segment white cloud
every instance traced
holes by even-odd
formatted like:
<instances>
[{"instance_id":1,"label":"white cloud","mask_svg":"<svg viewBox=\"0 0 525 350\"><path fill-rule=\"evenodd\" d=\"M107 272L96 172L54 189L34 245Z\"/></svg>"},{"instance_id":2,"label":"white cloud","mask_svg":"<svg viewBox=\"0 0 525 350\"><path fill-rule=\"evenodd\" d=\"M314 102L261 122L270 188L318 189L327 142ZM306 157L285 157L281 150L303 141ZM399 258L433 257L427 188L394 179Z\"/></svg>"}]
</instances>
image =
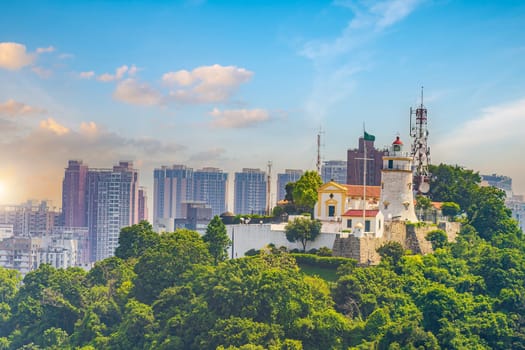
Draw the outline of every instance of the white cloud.
<instances>
[{"instance_id":1,"label":"white cloud","mask_svg":"<svg viewBox=\"0 0 525 350\"><path fill-rule=\"evenodd\" d=\"M138 70L136 66L134 64L130 67L126 66L128 65L124 65L119 67L115 70L115 74L104 73L97 77L97 80L104 82L108 82L122 80L125 76L127 72L129 76L134 76Z\"/></svg>"},{"instance_id":2,"label":"white cloud","mask_svg":"<svg viewBox=\"0 0 525 350\"><path fill-rule=\"evenodd\" d=\"M50 53L55 51L55 48L52 46L48 46L50 47L42 48L37 48L36 51L37 54L46 53Z\"/></svg>"},{"instance_id":3,"label":"white cloud","mask_svg":"<svg viewBox=\"0 0 525 350\"><path fill-rule=\"evenodd\" d=\"M189 159L189 161L198 162L208 162L217 160L222 158L226 151L224 148L218 147L214 148L204 151L193 154Z\"/></svg>"},{"instance_id":4,"label":"white cloud","mask_svg":"<svg viewBox=\"0 0 525 350\"><path fill-rule=\"evenodd\" d=\"M87 136L94 137L98 135L99 131L99 129L95 122L91 121L89 122L82 122L80 126L80 133Z\"/></svg>"},{"instance_id":5,"label":"white cloud","mask_svg":"<svg viewBox=\"0 0 525 350\"><path fill-rule=\"evenodd\" d=\"M214 119L212 122L212 126L223 128L244 128L253 126L270 120L270 115L266 110L260 109L250 109L224 110L222 111L216 108L215 108L209 113Z\"/></svg>"},{"instance_id":6,"label":"white cloud","mask_svg":"<svg viewBox=\"0 0 525 350\"><path fill-rule=\"evenodd\" d=\"M81 72L79 73L79 77L82 79L92 79L90 78L94 77L95 73L94 71L84 71L86 72Z\"/></svg>"},{"instance_id":7,"label":"white cloud","mask_svg":"<svg viewBox=\"0 0 525 350\"><path fill-rule=\"evenodd\" d=\"M164 83L174 87L174 90L170 91L169 98L177 102L188 103L201 103L222 102L228 100L241 84L248 82L253 77L253 72L234 66L223 66L217 64L210 66L204 66L196 68L190 72L186 70L182 70L175 72L169 72L163 75L162 79Z\"/></svg>"},{"instance_id":8,"label":"white cloud","mask_svg":"<svg viewBox=\"0 0 525 350\"><path fill-rule=\"evenodd\" d=\"M164 74L162 78L163 82L167 83L168 84L176 84L182 86L187 86L192 84L195 80L191 73L189 71L185 70L179 70L181 71L173 72L169 72Z\"/></svg>"},{"instance_id":9,"label":"white cloud","mask_svg":"<svg viewBox=\"0 0 525 350\"><path fill-rule=\"evenodd\" d=\"M11 116L27 115L34 114L41 114L46 113L46 110L39 108L30 106L21 102L18 102L12 99L8 99L5 103L0 103L0 114L3 114Z\"/></svg>"},{"instance_id":10,"label":"white cloud","mask_svg":"<svg viewBox=\"0 0 525 350\"><path fill-rule=\"evenodd\" d=\"M53 73L50 69L46 69L42 67L37 66L33 66L32 68L31 66L31 70L41 78L46 79L50 77Z\"/></svg>"},{"instance_id":11,"label":"white cloud","mask_svg":"<svg viewBox=\"0 0 525 350\"><path fill-rule=\"evenodd\" d=\"M11 42L0 42L0 68L11 70L17 70L23 67L30 65L34 62L36 58L35 54L28 53L26 50L26 46L22 44Z\"/></svg>"},{"instance_id":12,"label":"white cloud","mask_svg":"<svg viewBox=\"0 0 525 350\"><path fill-rule=\"evenodd\" d=\"M79 128L66 128L52 118L42 121L38 127L22 133L8 133L0 141L0 158L17 172L9 180L9 185L17 189L16 198L10 200L22 201L28 198L47 198L58 201L54 203L60 205L60 189L65 167L69 159L81 159L91 167L111 167L120 160L133 160L135 164L148 164L141 168L141 174L146 178L152 173L153 168L184 151L184 147L175 143L159 141L155 139L127 137L107 130L94 122L83 122ZM34 176L35 168L39 168L39 176ZM0 126L3 126L1 118Z\"/></svg>"},{"instance_id":13,"label":"white cloud","mask_svg":"<svg viewBox=\"0 0 525 350\"><path fill-rule=\"evenodd\" d=\"M131 104L138 105L155 105L161 103L162 97L160 93L156 90L146 83L141 83L131 77L118 83L116 89L113 94L113 98L119 101Z\"/></svg>"},{"instance_id":14,"label":"white cloud","mask_svg":"<svg viewBox=\"0 0 525 350\"><path fill-rule=\"evenodd\" d=\"M66 127L62 125L57 122L52 118L48 118L47 120L42 120L39 125L42 130L46 130L51 132L57 135L63 135L69 133L70 130Z\"/></svg>"},{"instance_id":15,"label":"white cloud","mask_svg":"<svg viewBox=\"0 0 525 350\"><path fill-rule=\"evenodd\" d=\"M511 140L523 140L523 135L525 135L525 98L509 103L485 108L482 112L480 117L468 121L454 129L455 131L445 136L436 147L444 151L455 152L459 152L472 151L480 148L494 148L501 149L493 146Z\"/></svg>"},{"instance_id":16,"label":"white cloud","mask_svg":"<svg viewBox=\"0 0 525 350\"><path fill-rule=\"evenodd\" d=\"M340 55L346 53L367 42L376 34L402 20L412 13L424 0L392 0L374 1L363 0L361 1L337 1L333 5L345 7L351 10L354 15L338 37L334 39L325 41L317 40L307 41L300 52L300 54L313 60L325 57L331 57Z\"/></svg>"}]
</instances>

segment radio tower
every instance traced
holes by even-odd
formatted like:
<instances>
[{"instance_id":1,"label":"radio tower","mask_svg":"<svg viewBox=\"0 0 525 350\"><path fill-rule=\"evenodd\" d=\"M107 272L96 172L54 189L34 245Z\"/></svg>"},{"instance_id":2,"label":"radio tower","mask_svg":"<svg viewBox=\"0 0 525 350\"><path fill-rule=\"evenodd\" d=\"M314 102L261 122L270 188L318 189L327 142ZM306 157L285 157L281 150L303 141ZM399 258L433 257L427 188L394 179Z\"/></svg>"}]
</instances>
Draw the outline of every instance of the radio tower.
<instances>
[{"instance_id":1,"label":"radio tower","mask_svg":"<svg viewBox=\"0 0 525 350\"><path fill-rule=\"evenodd\" d=\"M421 101L420 106L415 109L410 108L410 135L413 140L411 152L411 156L413 157L414 175L414 189L416 193L423 194L427 193L430 189L429 183L430 175L428 168L430 161L430 148L427 142L428 137L427 120L427 110L424 106L423 101L423 87L421 87Z\"/></svg>"},{"instance_id":2,"label":"radio tower","mask_svg":"<svg viewBox=\"0 0 525 350\"><path fill-rule=\"evenodd\" d=\"M320 129L319 132L317 135L317 155L316 168L317 172L321 177L321 135L322 131Z\"/></svg>"}]
</instances>

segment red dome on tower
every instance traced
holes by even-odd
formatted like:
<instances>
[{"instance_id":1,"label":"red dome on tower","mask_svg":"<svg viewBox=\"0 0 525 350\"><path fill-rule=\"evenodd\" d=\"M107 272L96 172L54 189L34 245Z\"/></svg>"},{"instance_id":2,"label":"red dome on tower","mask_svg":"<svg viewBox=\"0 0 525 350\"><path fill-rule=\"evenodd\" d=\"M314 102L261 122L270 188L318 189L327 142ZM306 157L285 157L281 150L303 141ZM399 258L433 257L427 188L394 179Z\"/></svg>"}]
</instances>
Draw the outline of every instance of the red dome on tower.
<instances>
[{"instance_id":1,"label":"red dome on tower","mask_svg":"<svg viewBox=\"0 0 525 350\"><path fill-rule=\"evenodd\" d=\"M395 142L394 140L393 145L403 145L403 142L401 141L399 136L397 136Z\"/></svg>"}]
</instances>

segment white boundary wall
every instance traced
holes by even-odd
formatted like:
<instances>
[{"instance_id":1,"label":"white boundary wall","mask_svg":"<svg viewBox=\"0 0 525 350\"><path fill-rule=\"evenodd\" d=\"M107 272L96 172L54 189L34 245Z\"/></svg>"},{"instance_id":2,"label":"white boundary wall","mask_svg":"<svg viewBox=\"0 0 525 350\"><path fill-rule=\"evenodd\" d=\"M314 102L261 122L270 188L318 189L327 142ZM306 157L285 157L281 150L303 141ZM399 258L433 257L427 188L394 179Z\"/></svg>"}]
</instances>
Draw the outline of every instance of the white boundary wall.
<instances>
[{"instance_id":1,"label":"white boundary wall","mask_svg":"<svg viewBox=\"0 0 525 350\"><path fill-rule=\"evenodd\" d=\"M286 237L284 228L286 224L238 224L236 225L226 225L227 231L230 238L233 242L234 258L243 257L246 252L251 249L259 250L272 242L277 248L284 246L289 250L296 249L303 250L301 242L289 242ZM314 242L308 241L306 247L306 251L314 248L318 249L322 247L326 247L332 249L337 233L329 233L321 232ZM228 257L232 258L232 248L228 248Z\"/></svg>"}]
</instances>

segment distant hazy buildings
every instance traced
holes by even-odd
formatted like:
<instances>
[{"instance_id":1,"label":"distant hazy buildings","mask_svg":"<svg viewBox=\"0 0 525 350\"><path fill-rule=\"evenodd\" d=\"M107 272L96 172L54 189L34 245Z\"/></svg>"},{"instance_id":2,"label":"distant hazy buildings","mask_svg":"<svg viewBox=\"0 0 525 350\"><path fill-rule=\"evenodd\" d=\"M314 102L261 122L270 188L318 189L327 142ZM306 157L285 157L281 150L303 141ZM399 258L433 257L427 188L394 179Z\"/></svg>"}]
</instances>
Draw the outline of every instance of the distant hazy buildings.
<instances>
[{"instance_id":1,"label":"distant hazy buildings","mask_svg":"<svg viewBox=\"0 0 525 350\"><path fill-rule=\"evenodd\" d=\"M323 183L328 183L326 182L333 181L337 183L345 184L347 180L347 161L333 160L325 161L322 163L321 175Z\"/></svg>"},{"instance_id":2,"label":"distant hazy buildings","mask_svg":"<svg viewBox=\"0 0 525 350\"><path fill-rule=\"evenodd\" d=\"M286 195L286 185L291 182L296 182L303 174L303 170L295 169L285 169L285 172L277 174L277 201L284 200Z\"/></svg>"},{"instance_id":3,"label":"distant hazy buildings","mask_svg":"<svg viewBox=\"0 0 525 350\"><path fill-rule=\"evenodd\" d=\"M89 230L90 253L91 261L97 261L112 256L118 244L118 238L121 228L127 226L138 223L138 172L133 168L133 162L121 162L112 169L89 169L87 177L87 223Z\"/></svg>"},{"instance_id":4,"label":"distant hazy buildings","mask_svg":"<svg viewBox=\"0 0 525 350\"><path fill-rule=\"evenodd\" d=\"M359 137L359 148L347 151L347 175L346 184L355 185L363 185L363 178L365 151L365 145L366 147L367 176L366 185L380 186L381 182L382 157L385 153L385 150L379 150L374 147L374 141L365 141L363 137Z\"/></svg>"},{"instance_id":5,"label":"distant hazy buildings","mask_svg":"<svg viewBox=\"0 0 525 350\"><path fill-rule=\"evenodd\" d=\"M508 199L512 198L512 178L506 176L494 174L490 175L481 175L482 181L482 186L483 184L491 186L504 190Z\"/></svg>"},{"instance_id":6,"label":"distant hazy buildings","mask_svg":"<svg viewBox=\"0 0 525 350\"><path fill-rule=\"evenodd\" d=\"M234 210L235 214L265 214L266 210L267 190L267 177L265 172L259 169L243 168L242 172L236 172L235 175L234 185L235 189L234 198Z\"/></svg>"},{"instance_id":7,"label":"distant hazy buildings","mask_svg":"<svg viewBox=\"0 0 525 350\"><path fill-rule=\"evenodd\" d=\"M228 174L223 172L221 169L209 167L206 167L202 169L194 172L194 181L193 200L206 203L211 209L212 216L219 215L227 211L227 206Z\"/></svg>"},{"instance_id":8,"label":"distant hazy buildings","mask_svg":"<svg viewBox=\"0 0 525 350\"><path fill-rule=\"evenodd\" d=\"M13 226L13 232L15 236L22 236L39 235L49 233L55 224L59 222L60 213L54 208L50 206L48 201L43 201L39 202L33 201L26 201L28 202L18 205L4 205L0 206L0 224L9 224Z\"/></svg>"},{"instance_id":9,"label":"distant hazy buildings","mask_svg":"<svg viewBox=\"0 0 525 350\"><path fill-rule=\"evenodd\" d=\"M482 179L481 186L492 186L500 189L505 191L506 197L505 203L508 208L512 210L512 216L518 223L521 229L525 231L525 203L523 195L514 195L512 188L512 178L501 175L493 174L491 175L480 175Z\"/></svg>"},{"instance_id":10,"label":"distant hazy buildings","mask_svg":"<svg viewBox=\"0 0 525 350\"><path fill-rule=\"evenodd\" d=\"M182 218L182 202L188 201L193 199L193 169L187 167L183 165L174 165L171 167L164 166L154 170L153 215L154 224L163 219L168 219L172 220L176 218Z\"/></svg>"}]
</instances>

